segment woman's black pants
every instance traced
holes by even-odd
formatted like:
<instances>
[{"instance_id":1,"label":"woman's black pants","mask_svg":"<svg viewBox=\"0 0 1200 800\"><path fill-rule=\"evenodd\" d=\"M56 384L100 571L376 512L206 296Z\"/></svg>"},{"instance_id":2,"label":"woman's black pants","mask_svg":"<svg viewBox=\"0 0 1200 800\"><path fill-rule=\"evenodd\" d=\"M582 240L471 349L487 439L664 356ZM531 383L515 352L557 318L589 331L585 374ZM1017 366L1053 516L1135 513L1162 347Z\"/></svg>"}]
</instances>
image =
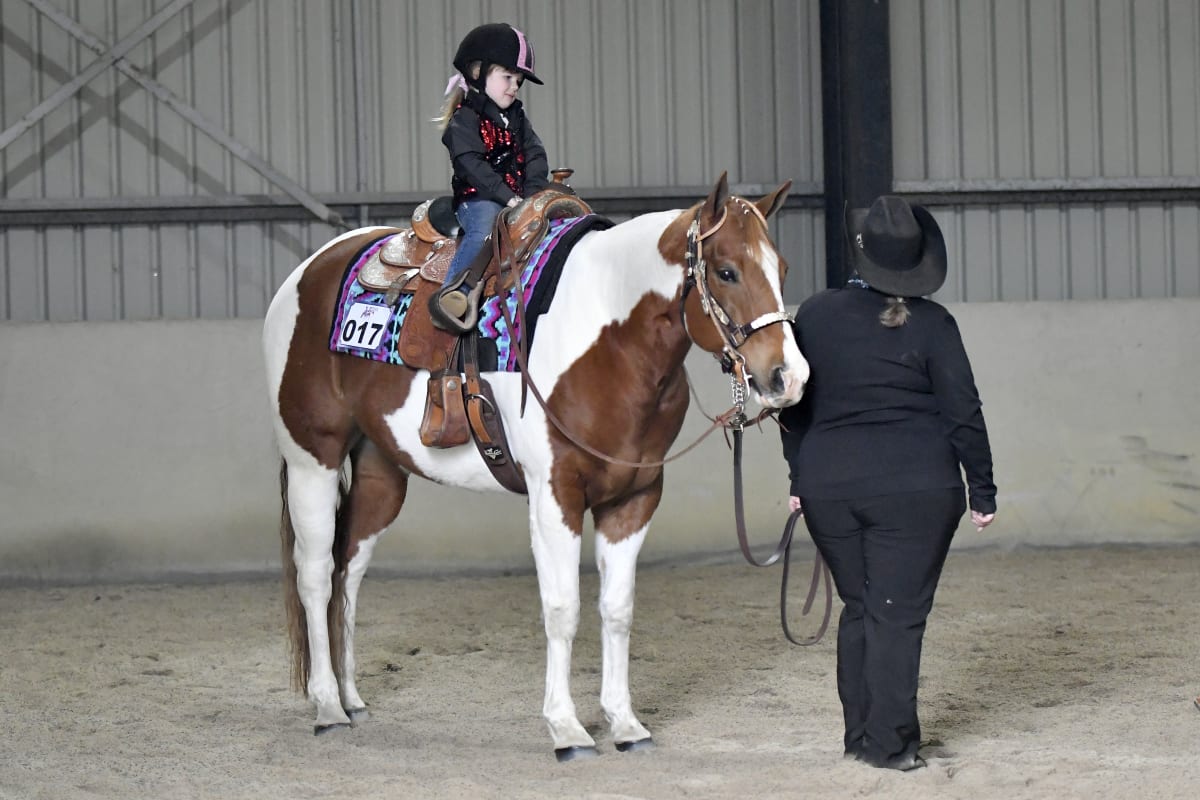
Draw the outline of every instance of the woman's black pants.
<instances>
[{"instance_id":1,"label":"woman's black pants","mask_svg":"<svg viewBox=\"0 0 1200 800\"><path fill-rule=\"evenodd\" d=\"M845 751L876 761L916 754L921 737L917 711L918 672L926 621L951 540L966 507L963 488L902 493L849 500L802 499L803 513L812 539L829 567L844 605L838 629L837 683L845 715Z\"/></svg>"}]
</instances>

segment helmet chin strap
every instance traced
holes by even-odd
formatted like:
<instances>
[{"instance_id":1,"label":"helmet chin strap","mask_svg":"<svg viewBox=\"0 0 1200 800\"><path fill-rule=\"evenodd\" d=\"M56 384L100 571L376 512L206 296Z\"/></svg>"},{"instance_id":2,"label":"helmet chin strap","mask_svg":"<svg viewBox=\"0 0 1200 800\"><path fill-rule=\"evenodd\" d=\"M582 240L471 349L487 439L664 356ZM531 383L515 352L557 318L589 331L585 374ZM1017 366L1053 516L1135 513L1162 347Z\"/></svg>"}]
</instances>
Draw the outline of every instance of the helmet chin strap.
<instances>
[{"instance_id":1,"label":"helmet chin strap","mask_svg":"<svg viewBox=\"0 0 1200 800\"><path fill-rule=\"evenodd\" d=\"M480 66L480 70L478 78L465 77L465 83L472 89L482 94L485 90L488 73L492 65L490 62L483 61Z\"/></svg>"}]
</instances>

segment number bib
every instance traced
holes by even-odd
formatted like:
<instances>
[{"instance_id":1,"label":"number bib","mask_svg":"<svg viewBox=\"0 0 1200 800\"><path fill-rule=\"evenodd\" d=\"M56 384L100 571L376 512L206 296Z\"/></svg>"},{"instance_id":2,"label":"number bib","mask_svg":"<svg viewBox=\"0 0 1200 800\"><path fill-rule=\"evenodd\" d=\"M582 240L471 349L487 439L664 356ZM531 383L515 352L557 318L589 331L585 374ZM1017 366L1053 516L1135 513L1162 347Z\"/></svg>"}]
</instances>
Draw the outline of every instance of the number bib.
<instances>
[{"instance_id":1,"label":"number bib","mask_svg":"<svg viewBox=\"0 0 1200 800\"><path fill-rule=\"evenodd\" d=\"M337 335L337 342L340 347L366 351L375 351L379 346L388 327L392 314L391 308L385 305L378 305L361 302L354 302L344 315L341 328Z\"/></svg>"}]
</instances>

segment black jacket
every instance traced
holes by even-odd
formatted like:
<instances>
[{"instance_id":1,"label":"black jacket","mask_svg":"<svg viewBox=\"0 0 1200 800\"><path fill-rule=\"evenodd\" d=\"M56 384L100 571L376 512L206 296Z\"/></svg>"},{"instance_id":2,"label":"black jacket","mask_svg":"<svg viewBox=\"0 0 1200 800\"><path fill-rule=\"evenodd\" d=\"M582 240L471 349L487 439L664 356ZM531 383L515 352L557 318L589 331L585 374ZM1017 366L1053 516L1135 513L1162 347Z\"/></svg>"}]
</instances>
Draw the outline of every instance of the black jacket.
<instances>
[{"instance_id":1,"label":"black jacket","mask_svg":"<svg viewBox=\"0 0 1200 800\"><path fill-rule=\"evenodd\" d=\"M854 285L820 292L804 302L796 314L796 339L811 368L811 380L800 403L781 412L783 452L790 468L791 494L802 498L845 499L962 486L960 463L967 477L971 508L984 514L996 511L990 444L973 375L954 317L939 303L917 298L907 300L911 313L907 323L894 329L883 326L877 319L888 303L887 295Z\"/></svg>"},{"instance_id":2,"label":"black jacket","mask_svg":"<svg viewBox=\"0 0 1200 800\"><path fill-rule=\"evenodd\" d=\"M453 172L452 186L455 208L464 200L478 197L506 205L514 196L527 197L549 185L548 160L544 146L524 113L522 104L518 99L504 112L485 94L472 89L452 116L442 136L443 143L449 151ZM497 135L493 141L486 142L482 131L488 123Z\"/></svg>"}]
</instances>

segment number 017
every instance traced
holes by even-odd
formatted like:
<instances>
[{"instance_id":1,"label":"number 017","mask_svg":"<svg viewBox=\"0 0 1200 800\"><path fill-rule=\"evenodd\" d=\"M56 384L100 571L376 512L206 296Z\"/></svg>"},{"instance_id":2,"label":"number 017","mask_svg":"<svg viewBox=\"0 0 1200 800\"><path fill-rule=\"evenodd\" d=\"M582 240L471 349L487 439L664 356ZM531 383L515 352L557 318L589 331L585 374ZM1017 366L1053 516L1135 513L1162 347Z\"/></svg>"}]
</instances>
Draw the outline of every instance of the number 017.
<instances>
[{"instance_id":1,"label":"number 017","mask_svg":"<svg viewBox=\"0 0 1200 800\"><path fill-rule=\"evenodd\" d=\"M363 304L355 304L351 309L344 322L340 332L340 343L344 346L353 348L374 350L378 346L383 331L386 325L386 318L383 322L374 321L369 317L376 316L379 308Z\"/></svg>"}]
</instances>

